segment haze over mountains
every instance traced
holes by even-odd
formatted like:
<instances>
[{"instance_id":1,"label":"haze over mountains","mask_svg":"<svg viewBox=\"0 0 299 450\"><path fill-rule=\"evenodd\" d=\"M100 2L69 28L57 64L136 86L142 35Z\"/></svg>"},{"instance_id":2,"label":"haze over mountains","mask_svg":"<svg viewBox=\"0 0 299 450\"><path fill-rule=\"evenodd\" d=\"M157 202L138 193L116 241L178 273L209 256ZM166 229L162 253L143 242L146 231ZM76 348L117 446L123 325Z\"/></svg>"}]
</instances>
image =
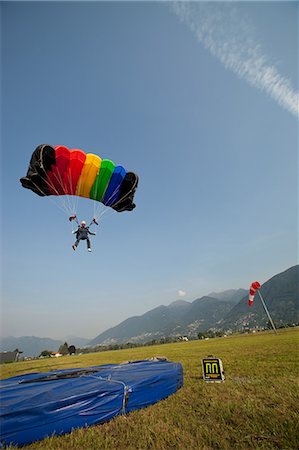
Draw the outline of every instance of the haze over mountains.
<instances>
[{"instance_id":1,"label":"haze over mountains","mask_svg":"<svg viewBox=\"0 0 299 450\"><path fill-rule=\"evenodd\" d=\"M22 355L24 357L35 356L39 356L42 351L46 349L53 351L58 351L59 347L64 343L62 341L49 338L42 338L33 336L29 336L17 337L10 336L1 338L1 351L14 351L16 348L23 352Z\"/></svg>"},{"instance_id":2,"label":"haze over mountains","mask_svg":"<svg viewBox=\"0 0 299 450\"><path fill-rule=\"evenodd\" d=\"M174 301L168 306L161 305L140 316L131 317L100 334L92 340L70 336L65 339L68 343L78 347L129 343L144 343L152 340L167 337L183 336L196 337L199 332L204 332L208 330L234 331L246 328L263 327L267 325L268 320L260 301L257 297L252 307L248 307L248 290L242 289L232 289L219 293L215 293L196 299L192 302L181 300ZM299 323L299 265L296 265L270 279L262 285L261 291L273 319L277 326L283 326L287 324ZM1 351L11 351L17 348L24 351L23 356L38 356L44 349L56 351L64 341L45 338L29 337L23 337L17 338L10 337L1 339Z\"/></svg>"},{"instance_id":3,"label":"haze over mountains","mask_svg":"<svg viewBox=\"0 0 299 450\"><path fill-rule=\"evenodd\" d=\"M16 349L22 350L22 357L39 356L43 350L58 351L59 347L67 341L69 345L71 344L77 347L82 347L88 344L90 339L83 338L72 336L68 336L62 340L58 340L50 338L44 338L33 336L29 336L17 337L9 336L0 339L0 351L13 351Z\"/></svg>"}]
</instances>

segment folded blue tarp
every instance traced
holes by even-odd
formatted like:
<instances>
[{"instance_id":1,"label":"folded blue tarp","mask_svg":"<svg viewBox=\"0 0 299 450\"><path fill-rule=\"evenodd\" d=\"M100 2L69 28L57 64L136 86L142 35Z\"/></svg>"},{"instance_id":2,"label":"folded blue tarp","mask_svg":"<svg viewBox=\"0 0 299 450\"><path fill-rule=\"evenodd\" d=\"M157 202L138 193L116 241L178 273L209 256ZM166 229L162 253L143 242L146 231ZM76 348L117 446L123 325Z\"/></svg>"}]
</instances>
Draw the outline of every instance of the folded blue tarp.
<instances>
[{"instance_id":1,"label":"folded blue tarp","mask_svg":"<svg viewBox=\"0 0 299 450\"><path fill-rule=\"evenodd\" d=\"M117 365L106 365L77 369L62 370L45 373L33 373L0 380L1 398L0 421L1 425L0 438L1 445L21 445L33 442L54 434L58 435L66 433L77 427L83 427L104 422L116 416L153 404L177 391L183 384L183 372L181 364L168 361L155 359L130 362Z\"/></svg>"}]
</instances>

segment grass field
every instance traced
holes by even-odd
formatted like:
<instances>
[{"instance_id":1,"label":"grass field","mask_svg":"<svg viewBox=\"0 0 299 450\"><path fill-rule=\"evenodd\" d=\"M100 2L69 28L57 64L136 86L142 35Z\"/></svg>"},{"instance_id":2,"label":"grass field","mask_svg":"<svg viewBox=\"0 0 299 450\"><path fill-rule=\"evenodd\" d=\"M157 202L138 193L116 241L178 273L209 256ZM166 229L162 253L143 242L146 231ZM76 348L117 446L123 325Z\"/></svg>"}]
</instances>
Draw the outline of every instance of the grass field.
<instances>
[{"instance_id":1,"label":"grass field","mask_svg":"<svg viewBox=\"0 0 299 450\"><path fill-rule=\"evenodd\" d=\"M298 386L299 364L299 328L290 328L285 330L279 330L277 335L271 332L211 339L206 341L192 341L76 356L16 363L1 366L1 377L5 378L23 373L77 367L81 367L148 358L154 356L166 356L169 360L182 362L184 371L184 386L177 393L154 405L114 419L102 425L76 430L69 434L59 437L52 437L22 448L45 450L93 450L112 449L129 450L146 449L169 450L176 449L189 450L276 449L299 449L299 405ZM208 384L202 380L201 359L210 355L221 358L223 363L225 374L225 382Z\"/></svg>"}]
</instances>

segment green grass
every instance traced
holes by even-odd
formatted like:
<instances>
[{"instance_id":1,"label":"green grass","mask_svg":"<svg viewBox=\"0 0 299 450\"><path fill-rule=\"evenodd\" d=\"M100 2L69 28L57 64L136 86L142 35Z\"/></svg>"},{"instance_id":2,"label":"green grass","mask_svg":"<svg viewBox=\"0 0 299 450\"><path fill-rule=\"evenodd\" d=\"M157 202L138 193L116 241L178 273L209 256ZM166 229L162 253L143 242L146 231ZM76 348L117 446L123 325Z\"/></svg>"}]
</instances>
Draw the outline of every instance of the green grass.
<instances>
[{"instance_id":1,"label":"green grass","mask_svg":"<svg viewBox=\"0 0 299 450\"><path fill-rule=\"evenodd\" d=\"M182 449L208 450L212 449L227 450L268 449L297 450L299 442L298 386L299 364L299 328L282 330L276 335L270 332L253 335L242 335L212 339L205 341L194 341L169 344L76 356L16 363L1 366L1 378L29 372L44 371L73 367L82 367L147 358L154 356L166 356L169 360L182 362L184 371L184 387L175 394L160 402L149 407L112 420L104 424L83 429L78 429L69 434L59 437L52 437L25 447L23 449L55 450L100 450L104 449L137 450L155 449L159 450ZM224 383L210 384L202 380L201 359L210 355L221 358L223 363L226 378Z\"/></svg>"}]
</instances>

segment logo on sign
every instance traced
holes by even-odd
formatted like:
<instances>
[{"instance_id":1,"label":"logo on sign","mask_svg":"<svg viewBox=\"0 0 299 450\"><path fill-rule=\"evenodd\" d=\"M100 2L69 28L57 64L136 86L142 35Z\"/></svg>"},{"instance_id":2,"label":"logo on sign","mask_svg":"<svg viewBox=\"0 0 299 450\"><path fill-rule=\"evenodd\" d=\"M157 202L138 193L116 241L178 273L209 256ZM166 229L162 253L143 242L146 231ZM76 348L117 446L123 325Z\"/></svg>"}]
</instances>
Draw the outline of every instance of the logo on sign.
<instances>
[{"instance_id":1,"label":"logo on sign","mask_svg":"<svg viewBox=\"0 0 299 450\"><path fill-rule=\"evenodd\" d=\"M220 382L225 380L223 368L222 362L220 358L206 358L202 360L203 374L203 378L205 381L216 382Z\"/></svg>"}]
</instances>

